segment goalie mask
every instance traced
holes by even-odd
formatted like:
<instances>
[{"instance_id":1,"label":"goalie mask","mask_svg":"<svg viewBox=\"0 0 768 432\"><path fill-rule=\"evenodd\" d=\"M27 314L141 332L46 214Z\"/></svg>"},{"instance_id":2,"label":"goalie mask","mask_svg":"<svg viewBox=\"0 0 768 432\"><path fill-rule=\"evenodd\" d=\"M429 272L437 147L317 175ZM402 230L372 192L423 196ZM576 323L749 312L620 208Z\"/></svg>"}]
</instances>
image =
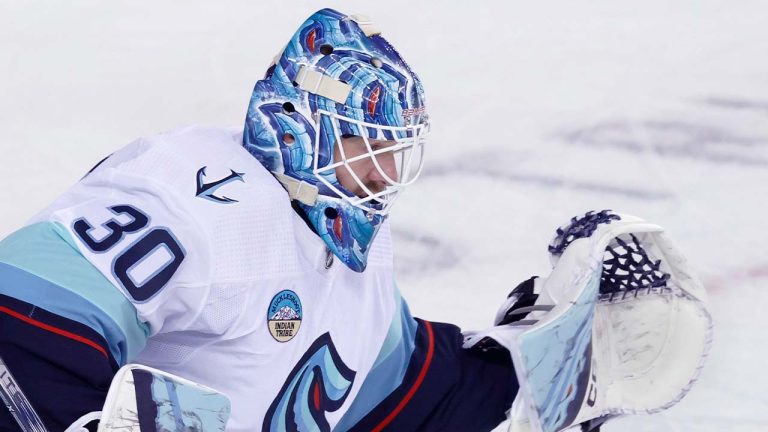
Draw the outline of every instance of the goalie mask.
<instances>
[{"instance_id":1,"label":"goalie mask","mask_svg":"<svg viewBox=\"0 0 768 432\"><path fill-rule=\"evenodd\" d=\"M422 168L424 143L429 128L421 82L391 45L382 37L369 20L355 16L346 16L330 9L324 9L314 14L302 24L254 90L247 114L243 144L285 187L290 197L331 251L351 269L360 272L365 269L368 252L375 236L404 187L416 180ZM369 167L377 181L372 185L360 171L359 166Z\"/></svg>"}]
</instances>

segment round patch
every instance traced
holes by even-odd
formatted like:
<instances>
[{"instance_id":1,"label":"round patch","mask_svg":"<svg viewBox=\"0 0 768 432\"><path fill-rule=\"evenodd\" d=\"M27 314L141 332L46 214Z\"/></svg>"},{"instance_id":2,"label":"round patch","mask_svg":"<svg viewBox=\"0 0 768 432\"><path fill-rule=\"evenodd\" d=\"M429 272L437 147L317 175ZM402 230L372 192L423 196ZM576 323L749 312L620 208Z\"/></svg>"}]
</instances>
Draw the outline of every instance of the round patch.
<instances>
[{"instance_id":1,"label":"round patch","mask_svg":"<svg viewBox=\"0 0 768 432\"><path fill-rule=\"evenodd\" d=\"M297 294L290 290L283 290L274 296L271 301L267 313L268 327L273 338L279 342L286 342L292 339L298 333L302 319L303 313L301 303Z\"/></svg>"}]
</instances>

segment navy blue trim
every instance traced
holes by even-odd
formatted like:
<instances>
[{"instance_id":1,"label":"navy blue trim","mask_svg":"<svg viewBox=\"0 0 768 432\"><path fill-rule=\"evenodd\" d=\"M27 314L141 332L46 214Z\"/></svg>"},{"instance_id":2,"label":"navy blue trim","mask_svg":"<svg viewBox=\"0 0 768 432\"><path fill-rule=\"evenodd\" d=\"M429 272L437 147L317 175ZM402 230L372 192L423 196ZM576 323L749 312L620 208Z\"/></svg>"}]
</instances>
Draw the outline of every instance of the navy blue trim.
<instances>
[{"instance_id":1,"label":"navy blue trim","mask_svg":"<svg viewBox=\"0 0 768 432\"><path fill-rule=\"evenodd\" d=\"M108 159L114 154L112 153L102 159L91 168L81 179L82 180L83 179L92 173Z\"/></svg>"},{"instance_id":2,"label":"navy blue trim","mask_svg":"<svg viewBox=\"0 0 768 432\"><path fill-rule=\"evenodd\" d=\"M358 422L377 406L395 389L402 383L413 353L418 325L415 319L411 315L407 304L397 291L396 298L398 306L390 326L387 336L382 345L374 365L368 373L355 399L342 418L336 426L338 430L345 431Z\"/></svg>"},{"instance_id":3,"label":"navy blue trim","mask_svg":"<svg viewBox=\"0 0 768 432\"><path fill-rule=\"evenodd\" d=\"M137 411L137 416L139 421L139 425L142 432L157 432L156 420L158 412L156 403L153 397L152 391L153 375L147 371L140 369L131 370L134 380L134 385L136 397Z\"/></svg>"},{"instance_id":4,"label":"navy blue trim","mask_svg":"<svg viewBox=\"0 0 768 432\"><path fill-rule=\"evenodd\" d=\"M387 431L449 431L466 432L491 430L505 419L505 413L510 407L519 387L512 366L509 354L505 352L485 352L462 349L463 337L459 328L453 325L441 323L432 323L434 349L432 361L424 379L413 397L397 416L382 430ZM417 319L419 326L416 336L416 347L401 385L364 418L349 430L359 432L375 430L381 423L397 406L413 386L425 362L429 343L428 336L423 320Z\"/></svg>"},{"instance_id":5,"label":"navy blue trim","mask_svg":"<svg viewBox=\"0 0 768 432\"><path fill-rule=\"evenodd\" d=\"M109 345L102 335L85 324L63 317L40 307L0 293L0 306L4 306L30 318L65 331L70 332L94 342L103 348L108 355L108 362L114 373L119 369L118 363L109 351ZM38 355L54 358L60 358L61 353L57 352L57 344L47 345L36 339L24 339L17 336L13 342ZM88 346L62 336L40 329L56 339L65 339L93 351L104 358L102 353ZM80 364L76 359L72 359L71 366L79 372L88 373L88 368L80 368ZM4 339L14 335L3 335ZM24 323L25 326L33 327L32 325Z\"/></svg>"},{"instance_id":6,"label":"navy blue trim","mask_svg":"<svg viewBox=\"0 0 768 432\"><path fill-rule=\"evenodd\" d=\"M94 293L93 297L101 304L97 305L90 299L85 297L81 293L62 286L15 266L0 262L0 293L8 298L34 305L45 310L56 323L60 317L65 320L62 325L67 326L69 322L76 322L91 329L93 333L99 334L98 338L90 337L87 339L105 341L105 346L111 357L124 365L128 360L129 351L127 334L131 336L132 341L139 342L132 345L131 351L138 352L138 346L143 346L146 335L138 322L135 309L120 292L105 280L104 288L110 291L105 295ZM111 302L115 307L105 311L100 306ZM88 282L88 289L99 287ZM121 316L110 315L114 311L120 312ZM114 320L120 320L120 325Z\"/></svg>"},{"instance_id":7,"label":"navy blue trim","mask_svg":"<svg viewBox=\"0 0 768 432\"><path fill-rule=\"evenodd\" d=\"M344 404L352 388L356 372L350 369L341 359L329 333L325 333L316 339L294 366L281 389L271 404L264 417L262 431L274 430L273 425L290 432L297 432L303 430L318 430L324 432L330 432L330 426L325 416L327 412L336 411ZM314 424L306 424L309 416ZM327 383L336 388L326 388ZM300 390L309 388L309 392Z\"/></svg>"},{"instance_id":8,"label":"navy blue trim","mask_svg":"<svg viewBox=\"0 0 768 432\"><path fill-rule=\"evenodd\" d=\"M0 313L0 355L49 431L64 430L78 418L89 412L101 410L117 366L113 358L108 358L101 352L88 345L34 325L7 313ZM31 304L0 294L0 306L44 324L81 336L106 347L104 340L90 327L57 315ZM18 426L7 410L0 405L0 431L17 431Z\"/></svg>"}]
</instances>

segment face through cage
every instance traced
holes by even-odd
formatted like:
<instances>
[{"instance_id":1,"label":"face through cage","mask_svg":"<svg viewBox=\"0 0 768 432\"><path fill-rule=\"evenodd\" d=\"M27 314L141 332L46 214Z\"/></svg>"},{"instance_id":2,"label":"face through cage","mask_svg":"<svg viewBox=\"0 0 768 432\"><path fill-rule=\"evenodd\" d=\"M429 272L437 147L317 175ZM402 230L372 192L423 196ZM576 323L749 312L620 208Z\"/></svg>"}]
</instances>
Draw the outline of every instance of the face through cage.
<instances>
[{"instance_id":1,"label":"face through cage","mask_svg":"<svg viewBox=\"0 0 768 432\"><path fill-rule=\"evenodd\" d=\"M314 158L314 174L319 180L347 202L372 214L386 215L402 189L416 180L422 170L424 146L429 128L427 123L401 127L379 125L356 120L323 110L318 110L318 127L316 127L315 154L319 154L321 124L331 124L334 142L333 159L325 166L318 166L318 158ZM334 176L346 191L340 190L331 180ZM341 134L342 129L350 133Z\"/></svg>"}]
</instances>

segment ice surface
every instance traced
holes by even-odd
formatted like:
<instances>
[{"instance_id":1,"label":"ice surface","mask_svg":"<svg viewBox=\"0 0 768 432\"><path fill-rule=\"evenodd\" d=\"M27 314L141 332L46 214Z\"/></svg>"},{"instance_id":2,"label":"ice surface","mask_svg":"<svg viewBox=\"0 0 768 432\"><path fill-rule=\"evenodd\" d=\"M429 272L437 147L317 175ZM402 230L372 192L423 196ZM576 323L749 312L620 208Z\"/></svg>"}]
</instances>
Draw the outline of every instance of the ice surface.
<instances>
[{"instance_id":1,"label":"ice surface","mask_svg":"<svg viewBox=\"0 0 768 432\"><path fill-rule=\"evenodd\" d=\"M714 349L700 383L682 403L660 415L625 419L607 427L605 431L768 431L768 376L763 367L768 352L766 221L768 210L768 4L760 1L681 1L649 0L644 2L401 1L325 3L346 12L370 14L424 80L434 125L424 176L402 198L393 214L400 286L416 315L469 328L488 325L507 291L529 275L548 273L547 244L557 225L586 210L607 208L641 216L666 227L690 257L709 291L716 328ZM0 177L4 187L0 203L0 236L10 233L112 150L136 138L184 124L238 125L242 122L252 86L300 22L320 5L305 1L278 1L53 2L4 0L0 4Z\"/></svg>"}]
</instances>

